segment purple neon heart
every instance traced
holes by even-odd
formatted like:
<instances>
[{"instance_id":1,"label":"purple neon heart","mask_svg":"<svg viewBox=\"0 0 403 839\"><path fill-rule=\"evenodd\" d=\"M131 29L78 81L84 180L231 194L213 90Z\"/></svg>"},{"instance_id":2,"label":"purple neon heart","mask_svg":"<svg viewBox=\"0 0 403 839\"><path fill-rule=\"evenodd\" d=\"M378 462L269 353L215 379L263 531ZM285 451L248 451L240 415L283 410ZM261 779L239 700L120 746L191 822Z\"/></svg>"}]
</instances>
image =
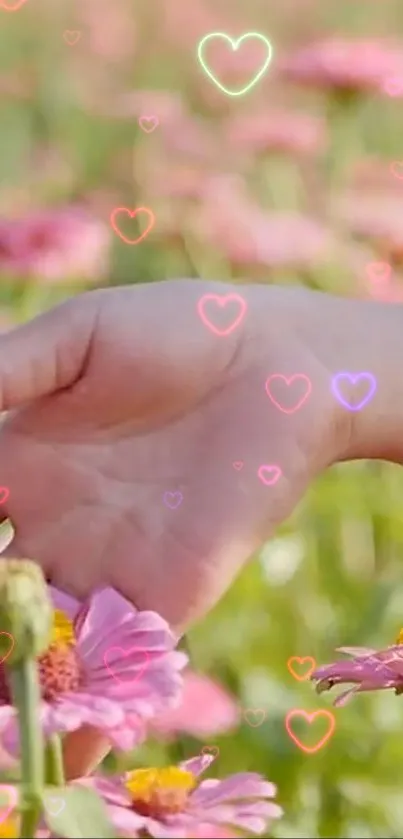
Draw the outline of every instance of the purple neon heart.
<instances>
[{"instance_id":1,"label":"purple neon heart","mask_svg":"<svg viewBox=\"0 0 403 839\"><path fill-rule=\"evenodd\" d=\"M354 411L358 411L367 404L374 395L377 385L375 377L371 373L365 372L353 374L346 372L342 372L335 375L332 379L332 389L333 393L340 403L349 410ZM369 384L369 390L365 397L356 405L353 405L344 398L340 392L339 385L344 381L349 381L352 385L356 385L361 380L366 380Z\"/></svg>"},{"instance_id":2,"label":"purple neon heart","mask_svg":"<svg viewBox=\"0 0 403 839\"><path fill-rule=\"evenodd\" d=\"M182 493L178 491L174 492L168 491L164 493L164 503L171 509L175 509L183 502L183 497Z\"/></svg>"}]
</instances>

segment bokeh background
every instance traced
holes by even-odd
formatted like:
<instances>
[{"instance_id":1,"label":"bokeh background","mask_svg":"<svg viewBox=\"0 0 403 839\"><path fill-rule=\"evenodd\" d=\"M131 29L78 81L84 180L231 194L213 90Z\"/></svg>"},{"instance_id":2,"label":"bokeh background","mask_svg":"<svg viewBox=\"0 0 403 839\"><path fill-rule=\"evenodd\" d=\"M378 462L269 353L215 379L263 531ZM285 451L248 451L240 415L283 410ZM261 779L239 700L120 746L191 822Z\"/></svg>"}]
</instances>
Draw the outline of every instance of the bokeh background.
<instances>
[{"instance_id":1,"label":"bokeh background","mask_svg":"<svg viewBox=\"0 0 403 839\"><path fill-rule=\"evenodd\" d=\"M373 297L397 306L403 299L403 10L402 0L247 0L36 0L19 1L0 1L0 327L5 330L67 297L101 285L131 284L184 276L235 282L296 283L351 297ZM388 693L358 697L347 708L335 710L336 731L320 751L307 755L292 742L284 726L288 710L330 708L332 696L316 696L310 682L298 682L286 668L290 656L313 656L318 664L332 660L334 647L346 645L383 647L394 641L402 622L403 476L397 466L364 463L339 466L321 478L281 530L244 572L218 607L188 637L192 668L205 678L190 677L182 710L165 722L133 760L160 763L197 753L206 745L219 749L215 773L258 770L277 783L285 817L272 829L275 837L386 837L403 835L403 701ZM225 96L203 73L197 59L197 44L203 36L217 30L236 37L250 30L266 35L273 45L273 60L264 78L243 97ZM242 86L257 66L253 45L234 57L228 49L210 47L211 65L226 85ZM109 216L118 207L151 209L156 225L138 245L127 245L112 228ZM126 237L141 236L144 217L126 218ZM159 124L147 131L138 124L141 116L156 117ZM326 729L314 733L298 729L304 742L313 744ZM106 770L123 764L118 755L107 758Z\"/></svg>"}]
</instances>

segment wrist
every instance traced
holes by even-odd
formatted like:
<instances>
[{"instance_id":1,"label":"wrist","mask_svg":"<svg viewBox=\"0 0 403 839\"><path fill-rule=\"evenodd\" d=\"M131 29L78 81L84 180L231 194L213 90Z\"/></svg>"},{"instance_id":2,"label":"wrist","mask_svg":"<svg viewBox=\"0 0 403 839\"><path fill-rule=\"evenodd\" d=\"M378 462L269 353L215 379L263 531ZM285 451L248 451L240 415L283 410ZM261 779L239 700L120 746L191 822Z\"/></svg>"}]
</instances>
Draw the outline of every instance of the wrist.
<instances>
[{"instance_id":1,"label":"wrist","mask_svg":"<svg viewBox=\"0 0 403 839\"><path fill-rule=\"evenodd\" d=\"M328 451L327 463L357 459L382 459L403 463L403 306L342 298L297 287L289 288L255 286L255 322L260 324L260 334L266 333L265 346L272 341L273 332L291 345L293 339L319 364L317 380L312 379L312 396L310 401L315 404L315 427L319 427L318 419L325 419L325 425L329 430L323 443L319 441L318 462L323 464ZM351 410L340 402L332 391L332 380L338 373L369 373L374 377L375 387L373 395L360 410ZM304 373L296 356L296 373Z\"/></svg>"},{"instance_id":2,"label":"wrist","mask_svg":"<svg viewBox=\"0 0 403 839\"><path fill-rule=\"evenodd\" d=\"M354 411L342 405L334 395L336 416L335 426L338 430L333 461L361 459L380 459L403 463L403 387L399 384L402 380L403 348L403 306L333 297L323 294L319 306L313 308L310 323L313 349L329 371L331 379L339 373L370 373L375 383L374 393L362 408Z\"/></svg>"}]
</instances>

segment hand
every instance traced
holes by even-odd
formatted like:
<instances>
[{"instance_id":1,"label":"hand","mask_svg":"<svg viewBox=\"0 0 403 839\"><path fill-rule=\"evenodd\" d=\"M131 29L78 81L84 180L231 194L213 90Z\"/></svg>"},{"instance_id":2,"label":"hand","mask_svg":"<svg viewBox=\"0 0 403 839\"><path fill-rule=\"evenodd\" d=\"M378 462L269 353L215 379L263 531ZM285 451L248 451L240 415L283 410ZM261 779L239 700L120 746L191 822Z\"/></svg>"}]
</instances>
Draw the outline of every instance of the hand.
<instances>
[{"instance_id":1,"label":"hand","mask_svg":"<svg viewBox=\"0 0 403 839\"><path fill-rule=\"evenodd\" d=\"M181 631L215 604L247 559L289 514L314 476L333 461L350 456L372 456L368 435L374 424L369 418L362 433L331 395L330 376L339 369L382 369L382 347L398 365L401 319L393 326L394 307L360 304L302 290L267 287L234 287L191 280L96 291L75 298L0 338L0 385L3 409L11 409L0 431L0 483L10 489L9 502L1 506L13 521L17 536L7 553L35 558L55 585L81 598L99 584L113 585L140 608L156 609ZM202 323L196 304L205 293L222 295L240 293L249 304L243 323L228 336L217 337ZM286 416L269 400L264 383L274 373L308 375L313 392L299 410ZM279 464L283 474L274 486L265 486L256 474L262 464ZM76 736L72 734L69 774L78 774ZM184 498L174 510L164 504L164 494L180 492ZM362 341L369 313L373 319L369 340ZM391 442L391 427L383 411L385 438ZM399 410L395 393L391 417ZM242 460L239 472L232 464Z\"/></svg>"},{"instance_id":2,"label":"hand","mask_svg":"<svg viewBox=\"0 0 403 839\"><path fill-rule=\"evenodd\" d=\"M161 283L90 292L77 297L0 338L0 382L3 408L12 409L0 431L0 483L10 488L9 502L1 507L14 523L17 535L8 553L33 558L41 564L48 579L60 588L81 598L99 584L110 584L141 608L156 609L180 632L215 604L248 558L290 513L315 475L335 460L350 456L351 416L334 401L329 380L358 349L346 332L347 313L358 304L356 321L360 321L360 304L302 290L259 286L233 287L193 280ZM232 291L242 294L249 307L242 324L226 337L214 335L199 318L196 304L205 293L224 295ZM312 382L312 393L298 411L286 415L270 401L264 385L272 373L303 373ZM280 465L282 476L274 486L265 486L256 474L263 463ZM364 347L362 369L369 369ZM232 464L242 460L239 472ZM377 340L386 344L382 331Z\"/></svg>"}]
</instances>

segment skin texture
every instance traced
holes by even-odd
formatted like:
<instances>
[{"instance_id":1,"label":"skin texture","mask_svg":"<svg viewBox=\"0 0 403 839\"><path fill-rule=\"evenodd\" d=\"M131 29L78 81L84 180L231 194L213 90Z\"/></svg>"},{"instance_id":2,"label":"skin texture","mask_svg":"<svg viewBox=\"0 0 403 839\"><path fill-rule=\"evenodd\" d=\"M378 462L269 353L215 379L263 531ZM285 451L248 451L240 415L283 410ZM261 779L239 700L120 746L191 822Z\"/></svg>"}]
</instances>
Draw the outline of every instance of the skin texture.
<instances>
[{"instance_id":1,"label":"skin texture","mask_svg":"<svg viewBox=\"0 0 403 839\"><path fill-rule=\"evenodd\" d=\"M79 296L0 338L0 396L2 410L9 411L0 431L1 481L11 492L1 511L13 521L16 536L7 554L38 560L50 582L80 599L101 583L115 587L139 608L157 610L181 633L215 605L249 557L291 512L314 477L332 462L354 456L371 456L371 421L363 432L368 438L367 450L353 452L361 433L356 422L336 403L329 386L331 374L341 369L372 369L358 357L362 350L351 323L348 332L344 307L356 304L298 289L226 285L187 280L90 292ZM204 293L224 295L230 291L243 295L248 307L243 323L227 337L217 337L202 323L196 307ZM312 393L301 409L287 416L271 403L264 384L272 373L304 373L312 381ZM67 747L70 776L90 768L106 747L92 733L85 766L75 734ZM275 486L264 486L256 474L261 464L280 464L282 476ZM385 307L372 304L369 314L380 322L393 341ZM174 511L163 504L164 493L179 491L184 501ZM243 469L235 471L233 461L244 461Z\"/></svg>"}]
</instances>

